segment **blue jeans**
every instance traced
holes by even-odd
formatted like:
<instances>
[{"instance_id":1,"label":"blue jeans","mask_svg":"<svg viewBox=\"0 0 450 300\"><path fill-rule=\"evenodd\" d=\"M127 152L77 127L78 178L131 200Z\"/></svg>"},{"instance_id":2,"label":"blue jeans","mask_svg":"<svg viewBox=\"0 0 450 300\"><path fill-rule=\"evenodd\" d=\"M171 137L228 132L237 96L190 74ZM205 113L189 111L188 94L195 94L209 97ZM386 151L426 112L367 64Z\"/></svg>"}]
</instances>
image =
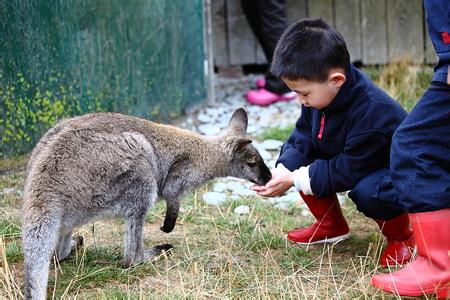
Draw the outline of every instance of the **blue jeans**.
<instances>
[{"instance_id":1,"label":"blue jeans","mask_svg":"<svg viewBox=\"0 0 450 300\"><path fill-rule=\"evenodd\" d=\"M394 135L391 150L391 172L392 182L399 195L399 202L406 211L413 213L432 211L450 208L450 85L436 83L430 86L412 111L401 124Z\"/></svg>"},{"instance_id":2,"label":"blue jeans","mask_svg":"<svg viewBox=\"0 0 450 300\"><path fill-rule=\"evenodd\" d=\"M359 181L349 194L349 196L356 205L358 210L368 217L381 220L389 220L394 218L405 212L399 202L398 192L395 190L390 177L390 171L387 169L380 169L368 175Z\"/></svg>"}]
</instances>

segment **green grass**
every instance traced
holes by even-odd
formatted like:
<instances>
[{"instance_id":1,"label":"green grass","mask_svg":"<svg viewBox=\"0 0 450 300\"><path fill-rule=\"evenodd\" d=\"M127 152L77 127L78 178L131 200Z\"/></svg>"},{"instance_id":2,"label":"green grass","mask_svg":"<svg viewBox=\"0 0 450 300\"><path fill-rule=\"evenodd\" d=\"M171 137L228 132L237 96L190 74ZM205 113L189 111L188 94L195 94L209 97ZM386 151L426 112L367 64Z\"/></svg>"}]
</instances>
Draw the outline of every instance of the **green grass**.
<instances>
[{"instance_id":1,"label":"green grass","mask_svg":"<svg viewBox=\"0 0 450 300\"><path fill-rule=\"evenodd\" d=\"M2 236L7 239L16 238L21 236L21 232L20 221L17 219L12 218L12 217L0 212L0 236Z\"/></svg>"},{"instance_id":2,"label":"green grass","mask_svg":"<svg viewBox=\"0 0 450 300\"><path fill-rule=\"evenodd\" d=\"M294 123L290 126L279 128L268 128L266 129L256 137L261 140L271 139L283 141L287 140L294 128Z\"/></svg>"}]
</instances>

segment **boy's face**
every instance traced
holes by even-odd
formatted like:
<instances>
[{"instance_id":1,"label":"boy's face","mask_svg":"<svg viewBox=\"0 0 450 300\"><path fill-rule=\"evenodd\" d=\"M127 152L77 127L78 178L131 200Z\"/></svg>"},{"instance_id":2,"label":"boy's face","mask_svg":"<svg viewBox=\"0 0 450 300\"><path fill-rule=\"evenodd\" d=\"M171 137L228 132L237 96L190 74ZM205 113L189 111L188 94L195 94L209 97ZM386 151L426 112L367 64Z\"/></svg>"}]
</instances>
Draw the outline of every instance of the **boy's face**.
<instances>
[{"instance_id":1,"label":"boy's face","mask_svg":"<svg viewBox=\"0 0 450 300\"><path fill-rule=\"evenodd\" d=\"M343 72L331 72L327 80L323 82L308 81L304 79L290 80L286 78L282 78L288 87L293 91L297 93L297 101L307 107L315 108L320 110L325 108L329 106L334 99L338 92L340 88L344 83L346 78Z\"/></svg>"}]
</instances>

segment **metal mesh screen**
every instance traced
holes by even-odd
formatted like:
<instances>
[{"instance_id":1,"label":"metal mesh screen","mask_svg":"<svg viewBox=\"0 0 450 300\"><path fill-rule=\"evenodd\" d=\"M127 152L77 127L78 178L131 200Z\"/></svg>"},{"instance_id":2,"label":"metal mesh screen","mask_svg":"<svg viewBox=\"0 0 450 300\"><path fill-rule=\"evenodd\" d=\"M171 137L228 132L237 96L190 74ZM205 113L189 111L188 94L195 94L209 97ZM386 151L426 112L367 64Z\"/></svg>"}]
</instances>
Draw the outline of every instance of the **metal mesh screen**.
<instances>
[{"instance_id":1,"label":"metal mesh screen","mask_svg":"<svg viewBox=\"0 0 450 300\"><path fill-rule=\"evenodd\" d=\"M164 120L180 113L186 106L205 99L204 57L202 0L82 0L43 0L39 1L23 0L0 0L0 108L1 156L24 153L31 149L43 133L59 119L92 111L118 111L154 119Z\"/></svg>"}]
</instances>

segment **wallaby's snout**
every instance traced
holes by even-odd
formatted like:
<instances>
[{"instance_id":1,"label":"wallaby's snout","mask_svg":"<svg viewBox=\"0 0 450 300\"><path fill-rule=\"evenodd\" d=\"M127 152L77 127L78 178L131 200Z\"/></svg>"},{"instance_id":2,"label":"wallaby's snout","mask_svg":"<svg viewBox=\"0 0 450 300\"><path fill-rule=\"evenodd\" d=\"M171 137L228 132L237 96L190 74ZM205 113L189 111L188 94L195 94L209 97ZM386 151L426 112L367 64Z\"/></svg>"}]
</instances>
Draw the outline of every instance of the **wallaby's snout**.
<instances>
[{"instance_id":1,"label":"wallaby's snout","mask_svg":"<svg viewBox=\"0 0 450 300\"><path fill-rule=\"evenodd\" d=\"M235 151L233 159L231 163L231 170L230 175L236 177L246 179L253 183L260 185L264 185L272 178L270 170L265 163L256 148L254 148L250 143L248 139L249 143L241 148Z\"/></svg>"},{"instance_id":2,"label":"wallaby's snout","mask_svg":"<svg viewBox=\"0 0 450 300\"><path fill-rule=\"evenodd\" d=\"M271 180L272 176L270 169L267 166L263 161L262 164L260 166L260 175L259 180L255 183L259 185L264 185L269 181Z\"/></svg>"}]
</instances>

